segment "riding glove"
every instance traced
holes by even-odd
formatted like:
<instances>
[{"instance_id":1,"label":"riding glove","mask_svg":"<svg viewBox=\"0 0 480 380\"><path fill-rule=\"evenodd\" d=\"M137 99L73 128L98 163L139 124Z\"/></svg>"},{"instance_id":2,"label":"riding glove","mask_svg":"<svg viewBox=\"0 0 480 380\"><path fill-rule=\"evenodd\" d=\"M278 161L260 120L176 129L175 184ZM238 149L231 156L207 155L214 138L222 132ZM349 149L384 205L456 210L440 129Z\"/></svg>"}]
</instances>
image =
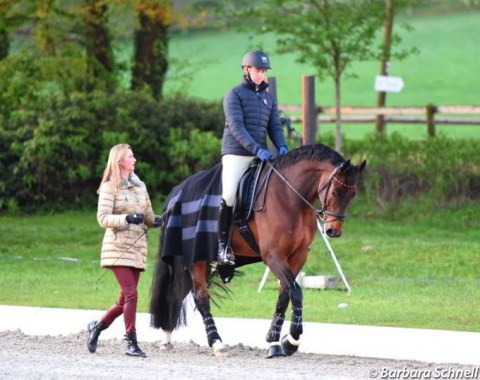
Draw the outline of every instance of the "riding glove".
<instances>
[{"instance_id":1,"label":"riding glove","mask_svg":"<svg viewBox=\"0 0 480 380\"><path fill-rule=\"evenodd\" d=\"M270 161L273 157L271 153L268 150L260 148L257 152L256 155L261 161Z\"/></svg>"},{"instance_id":2,"label":"riding glove","mask_svg":"<svg viewBox=\"0 0 480 380\"><path fill-rule=\"evenodd\" d=\"M126 217L126 221L130 224L139 224L143 223L145 219L145 215L143 213L140 213L136 214L128 214Z\"/></svg>"},{"instance_id":3,"label":"riding glove","mask_svg":"<svg viewBox=\"0 0 480 380\"><path fill-rule=\"evenodd\" d=\"M288 148L285 146L281 146L279 149L279 154L282 155L287 154L288 152Z\"/></svg>"}]
</instances>

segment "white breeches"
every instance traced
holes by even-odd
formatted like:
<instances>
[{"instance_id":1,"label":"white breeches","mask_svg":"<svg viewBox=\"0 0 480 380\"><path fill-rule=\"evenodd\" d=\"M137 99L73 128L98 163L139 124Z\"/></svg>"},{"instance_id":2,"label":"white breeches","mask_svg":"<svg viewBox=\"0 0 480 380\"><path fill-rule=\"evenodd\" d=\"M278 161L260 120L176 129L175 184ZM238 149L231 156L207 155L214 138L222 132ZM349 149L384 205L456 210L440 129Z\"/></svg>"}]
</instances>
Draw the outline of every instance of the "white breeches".
<instances>
[{"instance_id":1,"label":"white breeches","mask_svg":"<svg viewBox=\"0 0 480 380\"><path fill-rule=\"evenodd\" d=\"M237 189L241 178L250 165L250 163L254 160L255 156L244 156L227 154L222 157L222 163L223 167L222 172L222 197L228 206L234 206L234 201L235 203Z\"/></svg>"}]
</instances>

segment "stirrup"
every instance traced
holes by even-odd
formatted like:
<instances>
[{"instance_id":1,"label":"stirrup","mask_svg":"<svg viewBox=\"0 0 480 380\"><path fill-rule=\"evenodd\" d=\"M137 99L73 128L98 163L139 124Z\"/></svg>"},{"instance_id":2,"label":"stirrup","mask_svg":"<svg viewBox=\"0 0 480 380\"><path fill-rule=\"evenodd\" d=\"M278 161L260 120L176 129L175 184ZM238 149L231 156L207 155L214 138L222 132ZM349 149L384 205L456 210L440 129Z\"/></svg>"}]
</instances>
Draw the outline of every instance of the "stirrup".
<instances>
[{"instance_id":1,"label":"stirrup","mask_svg":"<svg viewBox=\"0 0 480 380\"><path fill-rule=\"evenodd\" d=\"M218 259L218 265L235 265L235 257L232 250L230 246L229 246L224 249L220 251L219 250Z\"/></svg>"}]
</instances>

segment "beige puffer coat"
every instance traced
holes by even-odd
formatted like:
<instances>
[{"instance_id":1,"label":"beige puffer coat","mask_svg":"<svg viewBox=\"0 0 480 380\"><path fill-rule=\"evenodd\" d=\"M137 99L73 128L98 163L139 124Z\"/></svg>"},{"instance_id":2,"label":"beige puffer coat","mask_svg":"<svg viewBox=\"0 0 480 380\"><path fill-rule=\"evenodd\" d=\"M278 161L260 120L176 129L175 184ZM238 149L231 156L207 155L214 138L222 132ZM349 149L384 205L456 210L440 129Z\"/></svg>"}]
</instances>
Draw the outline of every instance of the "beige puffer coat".
<instances>
[{"instance_id":1,"label":"beige puffer coat","mask_svg":"<svg viewBox=\"0 0 480 380\"><path fill-rule=\"evenodd\" d=\"M128 181L122 181L120 188L117 192L110 181L103 183L100 188L98 202L97 219L100 226L106 229L102 245L101 258L101 267L126 266L145 270L147 262L147 243L146 234L138 238L145 231L154 224L154 215L148 193L145 185L133 172ZM126 218L127 214L145 213L145 222L139 225L127 223Z\"/></svg>"}]
</instances>

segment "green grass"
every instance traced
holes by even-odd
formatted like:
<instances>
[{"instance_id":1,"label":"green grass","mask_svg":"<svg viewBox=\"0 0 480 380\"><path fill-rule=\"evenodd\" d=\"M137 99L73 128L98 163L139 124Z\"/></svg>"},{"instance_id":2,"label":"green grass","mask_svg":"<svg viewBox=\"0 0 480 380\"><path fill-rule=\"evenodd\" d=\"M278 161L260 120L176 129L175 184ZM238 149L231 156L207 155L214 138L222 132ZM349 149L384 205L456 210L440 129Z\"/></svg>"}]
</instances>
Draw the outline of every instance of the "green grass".
<instances>
[{"instance_id":1,"label":"green grass","mask_svg":"<svg viewBox=\"0 0 480 380\"><path fill-rule=\"evenodd\" d=\"M387 94L387 106L424 106L430 103L438 105L463 105L478 104L480 83L478 72L480 65L480 11L417 17L410 17L406 20L398 18L395 28L403 37L402 48L417 48L420 52L404 60L391 62L390 75L402 77L405 83L402 93ZM240 63L243 55L249 49L261 47L271 54L272 68L270 74L277 79L279 104L301 104L302 94L301 75L315 75L315 67L295 62L295 53L280 55L275 52L277 48L274 35L256 35L229 30L208 30L173 35L170 42L170 54L173 59L165 89L167 94L182 89L191 96L220 101L228 89L237 84L241 77ZM379 61L354 63L353 70L358 78L343 78L342 105L376 106L376 94L373 89L374 78L379 72ZM328 78L322 81L316 80L316 102L320 105L335 105L333 80ZM447 135L478 139L480 126L456 126L437 126L437 131ZM425 125L388 124L388 132L398 131L413 138L424 138L427 134ZM360 138L374 130L374 125L344 125L344 133L349 138ZM411 32L406 32L398 26L405 21L415 29ZM321 126L321 133L332 133L333 124Z\"/></svg>"},{"instance_id":2,"label":"green grass","mask_svg":"<svg viewBox=\"0 0 480 380\"><path fill-rule=\"evenodd\" d=\"M304 320L310 321L355 324L445 329L454 330L479 331L477 303L480 293L480 280L478 276L480 241L480 210L475 206L439 211L431 214L423 210L408 217L408 209L396 216L365 216L359 203L344 226L344 236L331 242L352 288L351 296L342 291L305 289L304 294ZM99 254L103 230L96 224L95 211L36 216L0 216L0 304L93 309L106 309L117 297L118 285L109 271L97 282L104 272L99 267ZM277 283L271 273L263 292L256 292L265 268L261 263L242 268L245 276L236 278L229 286L233 294L221 301L220 308L213 307L214 316L260 318L271 318L277 294ZM315 240L304 269L307 273L338 275L321 239ZM139 310L145 313L148 309L149 293L158 240L158 231L153 230L149 237L150 268L142 275L139 287ZM77 262L61 261L60 257L75 258ZM350 307L340 310L337 305L344 302Z\"/></svg>"},{"instance_id":3,"label":"green grass","mask_svg":"<svg viewBox=\"0 0 480 380\"><path fill-rule=\"evenodd\" d=\"M433 104L478 104L478 86L480 82L477 72L480 65L480 12L472 12L408 18L407 20L398 19L396 27L406 20L414 29L411 33L398 29L403 38L402 48L416 47L421 53L409 56L406 60L390 63L390 75L401 75L405 82L405 88L401 93L388 95L388 104L401 106ZM188 93L193 96L210 99L221 99L229 88L238 83L241 77L240 65L243 54L250 48L261 46L271 55L272 67L270 74L277 77L279 104L301 104L301 75L315 75L315 69L311 65L295 63L295 54L280 55L275 52L277 46L273 35L255 35L228 30L210 30L173 35L170 44L170 54L176 60L171 67L171 74L186 66L193 76L188 82ZM374 105L376 101L376 94L373 89L374 78L379 72L379 61L355 63L353 70L358 78L344 79L343 98L345 105ZM319 104L334 105L334 88L331 78L316 84L316 99ZM175 82L171 81L166 84L167 92L176 88L178 76Z\"/></svg>"}]
</instances>

